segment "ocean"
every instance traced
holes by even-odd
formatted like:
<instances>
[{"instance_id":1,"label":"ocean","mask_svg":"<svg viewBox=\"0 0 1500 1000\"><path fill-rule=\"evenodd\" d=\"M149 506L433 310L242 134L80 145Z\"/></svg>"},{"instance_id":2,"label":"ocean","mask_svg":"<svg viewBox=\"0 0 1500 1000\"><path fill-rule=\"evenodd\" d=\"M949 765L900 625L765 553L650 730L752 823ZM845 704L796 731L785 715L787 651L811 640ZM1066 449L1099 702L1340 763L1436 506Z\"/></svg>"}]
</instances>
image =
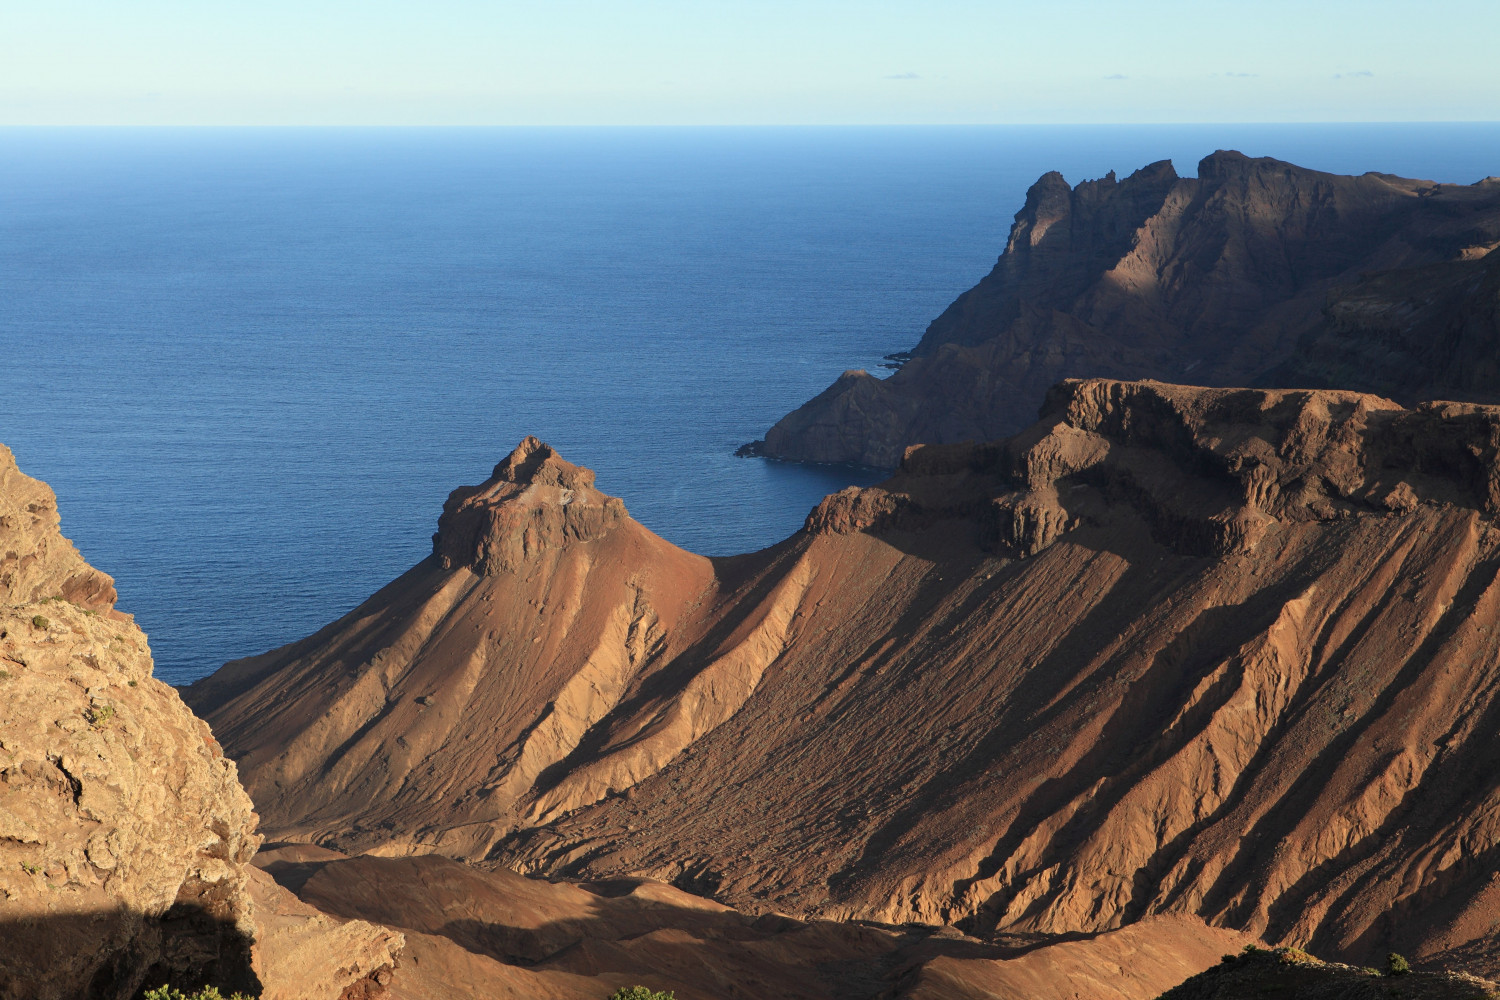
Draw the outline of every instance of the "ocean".
<instances>
[{"instance_id":1,"label":"ocean","mask_svg":"<svg viewBox=\"0 0 1500 1000\"><path fill-rule=\"evenodd\" d=\"M1500 124L671 129L0 129L0 440L58 493L65 531L94 565L116 576L122 610L132 612L150 637L159 676L178 684L305 635L339 616L426 555L443 499L456 486L478 482L527 433L583 465L643 523L672 542L711 556L753 550L785 538L828 491L881 478L870 470L780 464L731 454L850 367L879 370L883 355L912 347L930 320L992 267L1029 183L1054 168L1073 182L1171 157L1184 175L1214 148L1232 148L1338 172L1382 171L1467 184L1500 171Z\"/></svg>"}]
</instances>

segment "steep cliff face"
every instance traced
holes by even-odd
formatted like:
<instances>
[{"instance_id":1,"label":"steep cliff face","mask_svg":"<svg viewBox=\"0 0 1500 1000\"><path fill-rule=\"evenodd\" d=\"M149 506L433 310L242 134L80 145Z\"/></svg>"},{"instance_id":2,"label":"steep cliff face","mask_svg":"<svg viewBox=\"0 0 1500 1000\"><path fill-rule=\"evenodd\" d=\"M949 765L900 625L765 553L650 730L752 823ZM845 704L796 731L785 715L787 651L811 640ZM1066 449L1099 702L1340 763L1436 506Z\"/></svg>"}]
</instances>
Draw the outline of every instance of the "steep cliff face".
<instances>
[{"instance_id":1,"label":"steep cliff face","mask_svg":"<svg viewBox=\"0 0 1500 1000\"><path fill-rule=\"evenodd\" d=\"M279 911L246 864L260 843L251 803L206 723L192 715L172 688L154 678L146 637L128 616L114 611L110 578L92 569L61 534L52 492L16 469L9 452L0 447L0 552L6 556L0 592L0 998L7 1000L123 1000L164 982L192 990L207 984L257 993L267 1000L331 1000L392 966L401 936L367 924L335 922L299 903ZM299 959L298 948L318 953L315 966Z\"/></svg>"},{"instance_id":2,"label":"steep cliff face","mask_svg":"<svg viewBox=\"0 0 1500 1000\"><path fill-rule=\"evenodd\" d=\"M1296 353L1267 376L1267 381L1316 387L1360 385L1371 391L1406 398L1443 398L1492 402L1500 390L1500 279L1500 253L1486 253L1424 267L1377 273L1331 293L1320 322L1300 341Z\"/></svg>"},{"instance_id":3,"label":"steep cliff face","mask_svg":"<svg viewBox=\"0 0 1500 1000\"><path fill-rule=\"evenodd\" d=\"M1181 914L1363 962L1386 951L1491 962L1500 835L1492 724L1499 709L1500 409L1442 402L1406 410L1385 399L1343 392L1219 390L1097 380L1058 386L1040 423L1005 442L914 448L888 483L828 497L789 542L757 555L707 563L652 540L606 551L630 521L599 537L537 552L530 576L423 565L349 618L302 644L227 671L195 694L283 835L396 852L431 850L534 872L583 877L650 876L750 911L956 924L988 940L1116 929L1153 914ZM623 606L650 609L659 630L636 659L595 625ZM574 558L589 565L589 579L550 620L536 590L485 590L553 579ZM445 602L418 634L422 603L448 586L494 599ZM639 600L596 588L603 568L638 581ZM330 734L340 701L364 684L374 692ZM550 733L544 767L523 767L535 734ZM447 707L429 736L414 697ZM266 743L301 747L293 766ZM362 823L358 839L340 832L347 816Z\"/></svg>"},{"instance_id":4,"label":"steep cliff face","mask_svg":"<svg viewBox=\"0 0 1500 1000\"><path fill-rule=\"evenodd\" d=\"M1154 378L1208 385L1324 385L1390 394L1405 402L1436 397L1500 401L1493 341L1469 334L1461 364L1410 329L1412 298L1428 310L1426 323L1448 327L1473 295L1474 266L1421 270L1428 264L1475 264L1500 242L1500 181L1448 186L1378 174L1344 177L1303 169L1276 160L1220 151L1200 162L1197 178L1179 178L1169 162L1153 163L1120 182L1110 176L1069 188L1059 174L1047 174L1030 190L995 269L933 322L906 366L886 381L853 371L771 429L758 451L771 457L895 467L906 445L994 439L1031 423L1049 386L1066 377ZM1345 292L1371 272L1388 272L1356 293ZM1428 288L1438 272L1449 294L1440 300Z\"/></svg>"}]
</instances>

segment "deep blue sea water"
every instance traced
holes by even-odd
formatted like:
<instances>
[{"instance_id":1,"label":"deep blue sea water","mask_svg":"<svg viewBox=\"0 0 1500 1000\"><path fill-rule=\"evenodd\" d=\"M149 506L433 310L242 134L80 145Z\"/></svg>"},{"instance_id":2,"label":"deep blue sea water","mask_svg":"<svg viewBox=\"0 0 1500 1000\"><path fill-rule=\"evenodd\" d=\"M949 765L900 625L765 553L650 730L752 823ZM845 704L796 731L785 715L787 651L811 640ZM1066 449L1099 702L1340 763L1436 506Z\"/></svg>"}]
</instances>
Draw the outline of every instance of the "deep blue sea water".
<instances>
[{"instance_id":1,"label":"deep blue sea water","mask_svg":"<svg viewBox=\"0 0 1500 1000\"><path fill-rule=\"evenodd\" d=\"M304 635L341 614L426 554L441 502L454 486L479 482L524 434L536 434L597 471L599 484L666 539L710 555L756 549L790 534L820 496L870 474L732 458L732 451L851 367L869 367L916 342L928 321L991 268L1029 183L1054 168L1073 182L1171 157L1183 174L1220 146L1340 172L1379 170L1463 183L1500 172L1500 125L1243 126L768 129L350 130L0 130L0 439L59 494L65 530L94 564L116 576L121 602L149 632L160 675L175 684Z\"/></svg>"}]
</instances>

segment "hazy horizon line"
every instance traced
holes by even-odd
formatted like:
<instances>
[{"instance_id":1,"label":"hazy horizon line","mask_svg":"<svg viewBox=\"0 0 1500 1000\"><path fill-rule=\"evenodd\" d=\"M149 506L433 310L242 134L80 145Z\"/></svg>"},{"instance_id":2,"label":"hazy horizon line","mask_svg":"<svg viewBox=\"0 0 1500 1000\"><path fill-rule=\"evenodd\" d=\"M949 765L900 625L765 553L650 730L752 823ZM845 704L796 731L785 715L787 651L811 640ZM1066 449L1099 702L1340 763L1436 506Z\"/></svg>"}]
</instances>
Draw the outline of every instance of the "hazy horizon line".
<instances>
[{"instance_id":1,"label":"hazy horizon line","mask_svg":"<svg viewBox=\"0 0 1500 1000\"><path fill-rule=\"evenodd\" d=\"M873 129L890 128L935 129L974 128L1078 128L1299 126L1312 127L1401 125L1414 126L1460 125L1500 125L1500 119L1365 119L1289 120L1262 119L1254 120L1158 120L1123 122L917 122L737 123L715 122L669 123L366 123L344 122L308 123L276 122L113 123L95 122L18 123L0 122L0 130L104 129L113 130L266 129L306 130L323 129L376 130L384 129L419 130L565 130L598 129L624 130L645 129L675 130L694 129Z\"/></svg>"}]
</instances>

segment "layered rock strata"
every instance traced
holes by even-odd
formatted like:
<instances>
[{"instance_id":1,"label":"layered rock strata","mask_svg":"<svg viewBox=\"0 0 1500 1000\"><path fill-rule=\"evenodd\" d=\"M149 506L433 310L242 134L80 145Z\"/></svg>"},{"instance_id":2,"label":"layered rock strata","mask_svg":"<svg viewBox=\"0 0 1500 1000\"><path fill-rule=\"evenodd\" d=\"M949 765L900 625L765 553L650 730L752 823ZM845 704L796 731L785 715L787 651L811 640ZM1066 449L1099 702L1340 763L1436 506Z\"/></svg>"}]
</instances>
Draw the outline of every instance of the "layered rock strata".
<instances>
[{"instance_id":1,"label":"layered rock strata","mask_svg":"<svg viewBox=\"0 0 1500 1000\"><path fill-rule=\"evenodd\" d=\"M749 912L957 925L987 941L1100 932L1175 913L1360 962L1394 949L1419 959L1457 956L1477 970L1493 964L1500 804L1490 723L1499 709L1500 409L1438 402L1409 409L1359 393L1209 389L1096 380L1059 385L1036 426L1004 442L914 448L888 483L828 497L789 541L757 555L710 561L679 552L624 518L600 535L536 548L514 569L487 576L470 566L426 561L353 614L299 645L230 667L191 695L238 758L276 835L397 854L426 851L558 877L651 877ZM528 504L564 487L543 483L507 495ZM519 523L566 516L539 506Z\"/></svg>"},{"instance_id":2,"label":"layered rock strata","mask_svg":"<svg viewBox=\"0 0 1500 1000\"><path fill-rule=\"evenodd\" d=\"M752 450L775 458L895 467L906 445L995 439L1030 425L1049 386L1065 377L1153 378L1207 385L1330 386L1386 394L1408 403L1432 397L1500 403L1494 259L1488 255L1500 242L1500 178L1469 185L1440 184L1373 173L1355 177L1319 173L1276 160L1220 151L1201 161L1196 178L1183 178L1164 160L1117 181L1114 174L1070 188L1059 173L1048 173L1031 188L994 270L932 322L907 365L884 382L862 371L844 373L829 389L777 423Z\"/></svg>"}]
</instances>

